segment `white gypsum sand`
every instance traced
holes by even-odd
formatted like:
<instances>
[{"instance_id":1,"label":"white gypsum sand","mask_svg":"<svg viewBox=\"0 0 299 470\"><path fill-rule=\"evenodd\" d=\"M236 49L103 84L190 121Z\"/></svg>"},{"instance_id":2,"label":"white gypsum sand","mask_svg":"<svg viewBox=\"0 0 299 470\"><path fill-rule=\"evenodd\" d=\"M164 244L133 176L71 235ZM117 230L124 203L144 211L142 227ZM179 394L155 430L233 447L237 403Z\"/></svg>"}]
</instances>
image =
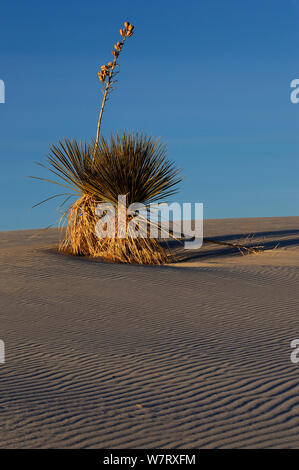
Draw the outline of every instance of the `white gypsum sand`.
<instances>
[{"instance_id":1,"label":"white gypsum sand","mask_svg":"<svg viewBox=\"0 0 299 470\"><path fill-rule=\"evenodd\" d=\"M43 448L52 447L139 448L184 448L299 447L299 365L291 362L290 342L299 337L298 307L299 217L282 218L213 220L204 222L204 236L234 241L243 240L249 234L257 234L252 241L264 244L269 251L260 254L244 256L232 253L229 248L206 244L196 253L184 253L180 246L173 248L180 260L172 266L142 266L101 263L97 260L62 255L56 252L57 230L0 232L1 322L0 337L5 342L6 362L0 365L1 447Z\"/></svg>"}]
</instances>

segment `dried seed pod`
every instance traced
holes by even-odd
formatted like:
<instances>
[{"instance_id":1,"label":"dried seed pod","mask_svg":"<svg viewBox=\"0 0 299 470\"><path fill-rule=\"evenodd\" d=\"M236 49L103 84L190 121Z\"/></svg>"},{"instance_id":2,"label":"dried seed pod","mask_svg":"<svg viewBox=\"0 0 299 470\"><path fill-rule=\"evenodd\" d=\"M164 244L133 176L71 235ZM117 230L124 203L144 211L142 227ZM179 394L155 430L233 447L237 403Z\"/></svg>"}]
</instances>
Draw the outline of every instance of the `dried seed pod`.
<instances>
[{"instance_id":1,"label":"dried seed pod","mask_svg":"<svg viewBox=\"0 0 299 470\"><path fill-rule=\"evenodd\" d=\"M115 50L120 51L121 51L122 45L123 44L119 42L114 45Z\"/></svg>"},{"instance_id":2,"label":"dried seed pod","mask_svg":"<svg viewBox=\"0 0 299 470\"><path fill-rule=\"evenodd\" d=\"M102 72L99 72L98 75L101 82L104 82L105 81L105 77Z\"/></svg>"},{"instance_id":3,"label":"dried seed pod","mask_svg":"<svg viewBox=\"0 0 299 470\"><path fill-rule=\"evenodd\" d=\"M129 24L127 28L129 32L130 31L133 31L134 27L132 24Z\"/></svg>"},{"instance_id":4,"label":"dried seed pod","mask_svg":"<svg viewBox=\"0 0 299 470\"><path fill-rule=\"evenodd\" d=\"M126 21L124 24L125 28L128 28L130 25L130 23Z\"/></svg>"},{"instance_id":5,"label":"dried seed pod","mask_svg":"<svg viewBox=\"0 0 299 470\"><path fill-rule=\"evenodd\" d=\"M107 66L110 67L114 66L113 65L113 62L108 62Z\"/></svg>"}]
</instances>

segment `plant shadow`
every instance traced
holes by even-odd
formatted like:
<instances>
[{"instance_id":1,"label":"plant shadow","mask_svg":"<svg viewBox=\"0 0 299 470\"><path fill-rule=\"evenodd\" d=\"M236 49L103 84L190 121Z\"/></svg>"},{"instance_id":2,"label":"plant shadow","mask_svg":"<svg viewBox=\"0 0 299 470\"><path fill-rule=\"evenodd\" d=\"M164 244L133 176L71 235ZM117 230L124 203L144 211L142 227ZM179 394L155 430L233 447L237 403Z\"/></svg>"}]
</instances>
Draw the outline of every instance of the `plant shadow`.
<instances>
[{"instance_id":1,"label":"plant shadow","mask_svg":"<svg viewBox=\"0 0 299 470\"><path fill-rule=\"evenodd\" d=\"M237 234L219 235L211 237L207 240L204 238L202 247L194 250L184 248L184 241L192 241L192 238L171 239L170 241L163 241L161 246L168 247L173 257L175 262L183 262L188 260L213 258L225 256L241 255L240 251L238 248L226 246L221 247L207 241L210 239L220 242L240 243L248 247L261 246L263 247L263 251L270 250L277 248L285 248L295 246L299 246L299 230L281 230L277 231L269 231L257 232L249 239L247 234Z\"/></svg>"}]
</instances>

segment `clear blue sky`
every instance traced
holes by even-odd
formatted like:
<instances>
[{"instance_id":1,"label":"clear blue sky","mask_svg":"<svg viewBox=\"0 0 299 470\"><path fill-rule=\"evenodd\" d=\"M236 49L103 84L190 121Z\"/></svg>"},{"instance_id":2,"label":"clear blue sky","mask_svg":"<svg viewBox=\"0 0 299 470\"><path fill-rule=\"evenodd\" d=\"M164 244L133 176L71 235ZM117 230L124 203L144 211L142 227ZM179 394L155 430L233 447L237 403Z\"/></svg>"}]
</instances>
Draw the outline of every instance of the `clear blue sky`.
<instances>
[{"instance_id":1,"label":"clear blue sky","mask_svg":"<svg viewBox=\"0 0 299 470\"><path fill-rule=\"evenodd\" d=\"M57 219L56 201L30 210L31 205L58 191L55 186L29 179L26 175L46 176L44 171L33 163L44 160L50 144L63 137L73 137L84 140L94 136L101 97L97 75L98 67L109 59L113 43L119 39L119 28L126 19L135 25L135 34L128 42L121 56L119 82L104 115L103 132L108 135L111 130L132 129L162 137L168 145L169 155L182 168L185 178L177 199L184 202L193 201L203 202L205 218L252 217L297 215L298 199L299 104L290 103L290 81L299 76L299 2L290 0L212 0L92 1L2 1L0 9L0 77L6 84L6 104L0 104L0 188L1 230L45 227Z\"/></svg>"}]
</instances>

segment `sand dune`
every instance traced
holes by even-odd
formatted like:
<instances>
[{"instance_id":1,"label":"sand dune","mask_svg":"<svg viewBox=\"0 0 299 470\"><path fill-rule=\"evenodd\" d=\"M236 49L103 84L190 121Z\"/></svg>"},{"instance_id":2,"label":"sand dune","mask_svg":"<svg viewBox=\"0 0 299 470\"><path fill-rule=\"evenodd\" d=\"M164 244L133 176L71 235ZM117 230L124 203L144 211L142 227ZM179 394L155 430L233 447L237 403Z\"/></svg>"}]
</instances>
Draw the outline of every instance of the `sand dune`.
<instances>
[{"instance_id":1,"label":"sand dune","mask_svg":"<svg viewBox=\"0 0 299 470\"><path fill-rule=\"evenodd\" d=\"M298 305L299 217L247 219L207 221L204 226L206 236L229 240L242 239L255 232L255 242L263 243L269 250L261 254L245 256L233 253L230 249L207 245L197 252L187 253L178 245L172 246L178 260L175 264L161 267L147 267L109 264L87 259L64 256L56 253L57 230L10 232L0 232L0 309L1 321L0 338L6 342L6 364L0 364L1 447L18 448L78 447L113 448L206 448L299 447L299 365L290 361L290 341L299 337Z\"/></svg>"}]
</instances>

